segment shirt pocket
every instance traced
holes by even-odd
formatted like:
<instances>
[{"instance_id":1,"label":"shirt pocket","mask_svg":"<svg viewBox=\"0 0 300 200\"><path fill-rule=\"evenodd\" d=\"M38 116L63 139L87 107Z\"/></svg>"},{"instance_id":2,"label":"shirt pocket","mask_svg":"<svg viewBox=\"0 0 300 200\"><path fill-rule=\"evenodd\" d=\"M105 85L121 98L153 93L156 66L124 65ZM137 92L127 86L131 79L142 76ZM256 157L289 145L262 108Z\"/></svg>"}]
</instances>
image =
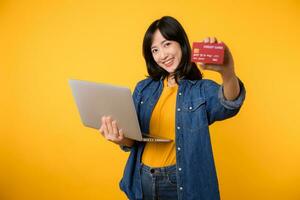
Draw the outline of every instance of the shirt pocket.
<instances>
[{"instance_id":1,"label":"shirt pocket","mask_svg":"<svg viewBox=\"0 0 300 200\"><path fill-rule=\"evenodd\" d=\"M193 132L197 131L202 128L208 126L208 122L206 112L206 100L203 98L199 98L197 99L183 102L183 124L185 128L186 129Z\"/></svg>"},{"instance_id":2,"label":"shirt pocket","mask_svg":"<svg viewBox=\"0 0 300 200\"><path fill-rule=\"evenodd\" d=\"M139 102L137 103L141 104L139 105L143 107L146 106L152 106L153 105L153 101L152 103L150 96L151 97L150 95L141 95L139 99Z\"/></svg>"}]
</instances>

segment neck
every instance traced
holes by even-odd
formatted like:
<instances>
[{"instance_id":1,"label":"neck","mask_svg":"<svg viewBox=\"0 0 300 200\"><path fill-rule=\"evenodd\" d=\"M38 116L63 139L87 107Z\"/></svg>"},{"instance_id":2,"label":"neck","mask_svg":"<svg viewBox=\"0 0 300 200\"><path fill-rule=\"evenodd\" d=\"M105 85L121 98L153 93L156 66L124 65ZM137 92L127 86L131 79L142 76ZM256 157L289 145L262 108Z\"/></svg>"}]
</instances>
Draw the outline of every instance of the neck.
<instances>
[{"instance_id":1,"label":"neck","mask_svg":"<svg viewBox=\"0 0 300 200\"><path fill-rule=\"evenodd\" d=\"M176 83L174 75L171 75L167 76L167 82L169 87L172 87L176 85Z\"/></svg>"}]
</instances>

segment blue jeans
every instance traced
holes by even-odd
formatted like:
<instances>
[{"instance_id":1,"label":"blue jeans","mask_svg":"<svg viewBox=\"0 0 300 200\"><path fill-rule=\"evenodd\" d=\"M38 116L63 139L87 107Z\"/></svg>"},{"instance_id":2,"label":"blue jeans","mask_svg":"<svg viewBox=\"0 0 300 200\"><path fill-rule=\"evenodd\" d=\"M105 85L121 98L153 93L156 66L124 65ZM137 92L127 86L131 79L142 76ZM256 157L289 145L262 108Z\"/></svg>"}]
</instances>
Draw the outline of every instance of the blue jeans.
<instances>
[{"instance_id":1,"label":"blue jeans","mask_svg":"<svg viewBox=\"0 0 300 200\"><path fill-rule=\"evenodd\" d=\"M141 172L142 187L143 195L143 200L176 200L177 198L177 191L176 170L176 165L169 166L160 168L152 168L143 164L142 163Z\"/></svg>"}]
</instances>

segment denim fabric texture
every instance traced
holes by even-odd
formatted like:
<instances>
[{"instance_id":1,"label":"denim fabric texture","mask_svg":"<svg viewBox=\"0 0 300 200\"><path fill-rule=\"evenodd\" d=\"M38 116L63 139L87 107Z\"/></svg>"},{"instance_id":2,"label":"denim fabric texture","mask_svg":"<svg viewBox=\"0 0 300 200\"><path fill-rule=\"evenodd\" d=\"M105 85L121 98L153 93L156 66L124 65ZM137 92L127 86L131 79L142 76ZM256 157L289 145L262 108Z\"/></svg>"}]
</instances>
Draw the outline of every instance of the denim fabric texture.
<instances>
[{"instance_id":1,"label":"denim fabric texture","mask_svg":"<svg viewBox=\"0 0 300 200\"><path fill-rule=\"evenodd\" d=\"M177 191L176 170L176 165L169 166L160 168L152 168L146 165L142 164L141 169L142 193L143 191L143 200L175 200L178 198L177 195Z\"/></svg>"},{"instance_id":2,"label":"denim fabric texture","mask_svg":"<svg viewBox=\"0 0 300 200\"><path fill-rule=\"evenodd\" d=\"M215 166L209 130L209 126L216 121L224 120L234 116L238 113L244 101L246 92L243 84L239 79L240 89L240 94L235 100L231 101L225 99L223 92L223 86L218 84L214 81L205 79L201 80L191 80L181 79L178 84L178 89L176 103L176 117L174 125L176 129L175 137L176 149L176 175L178 200L220 200L218 181ZM161 94L163 87L163 80L155 81L150 77L139 82L136 87L133 94L133 98L142 133L149 133L149 127L151 114ZM125 167L123 177L120 182L120 187L126 194L130 200L142 200L143 196L141 176L141 158L145 143L136 141L131 148L122 147L126 151L131 151Z\"/></svg>"}]
</instances>

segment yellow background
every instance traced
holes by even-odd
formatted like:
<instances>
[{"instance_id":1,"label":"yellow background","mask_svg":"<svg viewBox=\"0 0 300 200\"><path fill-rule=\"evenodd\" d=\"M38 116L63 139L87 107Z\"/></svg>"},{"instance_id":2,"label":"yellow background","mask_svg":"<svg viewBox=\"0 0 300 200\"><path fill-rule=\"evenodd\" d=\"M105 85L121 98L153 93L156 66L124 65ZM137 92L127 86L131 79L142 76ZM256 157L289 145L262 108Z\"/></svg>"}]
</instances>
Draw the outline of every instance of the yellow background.
<instances>
[{"instance_id":1,"label":"yellow background","mask_svg":"<svg viewBox=\"0 0 300 200\"><path fill-rule=\"evenodd\" d=\"M237 75L245 82L247 90L247 99L238 117L211 125L211 134L222 200L300 200L300 150L299 107L300 41L300 4L298 0L280 1L204 1L162 0L142 1L89 1L55 0L50 1L16 0L0 0L0 106L0 200L6 200L99 199L126 199L118 186L128 154L123 152L115 145L104 140L96 130L83 127L67 82L68 78L76 78L127 86L133 89L137 81L144 78L146 71L141 49L143 35L150 23L164 15L172 15L180 21L188 33L190 41L198 41L208 36L215 36L226 43L231 49L235 59ZM219 74L205 71L204 76L220 82Z\"/></svg>"}]
</instances>

